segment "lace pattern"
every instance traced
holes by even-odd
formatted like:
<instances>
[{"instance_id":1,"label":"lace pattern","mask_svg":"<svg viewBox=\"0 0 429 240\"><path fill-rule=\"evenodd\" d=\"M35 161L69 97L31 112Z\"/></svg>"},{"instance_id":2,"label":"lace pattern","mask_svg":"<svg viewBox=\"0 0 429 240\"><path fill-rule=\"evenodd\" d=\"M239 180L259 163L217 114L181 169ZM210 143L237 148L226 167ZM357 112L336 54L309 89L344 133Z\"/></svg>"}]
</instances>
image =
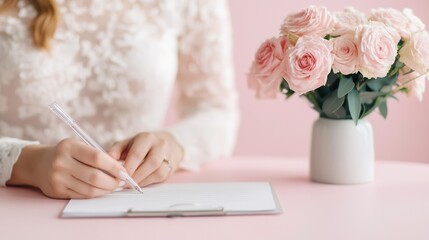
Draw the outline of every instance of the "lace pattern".
<instances>
[{"instance_id":1,"label":"lace pattern","mask_svg":"<svg viewBox=\"0 0 429 240\"><path fill-rule=\"evenodd\" d=\"M11 138L0 138L0 186L6 186L6 182L9 180L12 173L13 166L18 158L22 149L23 148L28 145L34 144L38 144L38 142L25 141L17 139Z\"/></svg>"},{"instance_id":2,"label":"lace pattern","mask_svg":"<svg viewBox=\"0 0 429 240\"><path fill-rule=\"evenodd\" d=\"M234 86L232 65L230 21L226 1L214 0L109 0L57 0L61 15L61 21L53 40L50 53L33 47L28 27L37 12L27 0L19 0L17 9L0 15L0 135L20 139L52 144L63 138L74 136L49 110L47 106L54 101L58 102L79 121L84 129L106 148L115 141L132 136L140 131L168 130L184 145L185 158L182 168L197 169L201 162L229 155L234 144L238 125L237 95ZM177 107L181 119L168 129L163 126L171 95L176 83L179 89ZM6 172L0 172L2 179Z\"/></svg>"}]
</instances>

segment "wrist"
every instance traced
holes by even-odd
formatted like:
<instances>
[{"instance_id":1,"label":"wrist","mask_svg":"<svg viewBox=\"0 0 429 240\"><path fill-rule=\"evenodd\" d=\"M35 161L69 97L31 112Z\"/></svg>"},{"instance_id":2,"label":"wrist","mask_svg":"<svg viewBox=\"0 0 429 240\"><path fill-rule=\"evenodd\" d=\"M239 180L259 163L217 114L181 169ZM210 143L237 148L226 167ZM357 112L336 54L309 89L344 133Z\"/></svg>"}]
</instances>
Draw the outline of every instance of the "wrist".
<instances>
[{"instance_id":1,"label":"wrist","mask_svg":"<svg viewBox=\"0 0 429 240\"><path fill-rule=\"evenodd\" d=\"M46 148L46 145L28 145L22 149L20 154L16 162L13 167L12 172L11 178L7 183L7 185L23 185L36 187L38 186L37 181L37 172L39 169L38 165L43 158L43 154Z\"/></svg>"},{"instance_id":2,"label":"wrist","mask_svg":"<svg viewBox=\"0 0 429 240\"><path fill-rule=\"evenodd\" d=\"M174 155L178 156L179 160L179 162L182 161L184 154L184 149L180 142L178 142L176 138L170 133L165 131L159 131L161 132L157 132L158 136L171 143L172 143L173 147L172 151Z\"/></svg>"}]
</instances>

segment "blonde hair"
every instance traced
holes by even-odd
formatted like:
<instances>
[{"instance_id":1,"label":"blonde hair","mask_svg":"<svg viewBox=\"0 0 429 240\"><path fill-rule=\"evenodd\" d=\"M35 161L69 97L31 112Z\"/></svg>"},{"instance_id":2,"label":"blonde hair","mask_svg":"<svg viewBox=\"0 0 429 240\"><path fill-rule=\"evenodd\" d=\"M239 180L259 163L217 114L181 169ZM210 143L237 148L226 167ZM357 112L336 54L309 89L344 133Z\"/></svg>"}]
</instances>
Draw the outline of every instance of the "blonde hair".
<instances>
[{"instance_id":1,"label":"blonde hair","mask_svg":"<svg viewBox=\"0 0 429 240\"><path fill-rule=\"evenodd\" d=\"M57 5L55 0L30 0L29 2L34 6L38 14L37 15L30 26L31 35L34 43L37 47L48 50L50 47L50 42L54 35L59 21L59 14ZM11 8L16 6L18 0L4 0L3 5L0 6L0 12Z\"/></svg>"}]
</instances>

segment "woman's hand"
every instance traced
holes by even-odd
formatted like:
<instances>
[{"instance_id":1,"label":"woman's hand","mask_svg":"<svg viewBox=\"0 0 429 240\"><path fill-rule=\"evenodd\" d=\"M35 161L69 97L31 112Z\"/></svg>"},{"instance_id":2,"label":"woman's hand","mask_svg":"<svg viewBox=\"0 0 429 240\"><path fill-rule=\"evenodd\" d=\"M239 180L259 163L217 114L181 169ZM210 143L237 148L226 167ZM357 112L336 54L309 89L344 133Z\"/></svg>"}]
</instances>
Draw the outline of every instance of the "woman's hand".
<instances>
[{"instance_id":1,"label":"woman's hand","mask_svg":"<svg viewBox=\"0 0 429 240\"><path fill-rule=\"evenodd\" d=\"M171 134L164 132L156 132L150 133L144 132L138 134L132 138L121 141L115 143L107 153L115 159L124 160L125 162L124 167L133 179L141 186L146 186L155 183L165 181L170 175L172 173L178 169L179 165L183 158L183 148L174 138Z\"/></svg>"},{"instance_id":2,"label":"woman's hand","mask_svg":"<svg viewBox=\"0 0 429 240\"><path fill-rule=\"evenodd\" d=\"M120 171L125 171L124 167L117 161L106 154L87 145L80 141L73 139L65 139L55 145L31 145L24 148L18 160L13 169L12 176L7 185L30 185L40 188L45 195L54 198L89 198L104 195L113 191L120 185Z\"/></svg>"}]
</instances>

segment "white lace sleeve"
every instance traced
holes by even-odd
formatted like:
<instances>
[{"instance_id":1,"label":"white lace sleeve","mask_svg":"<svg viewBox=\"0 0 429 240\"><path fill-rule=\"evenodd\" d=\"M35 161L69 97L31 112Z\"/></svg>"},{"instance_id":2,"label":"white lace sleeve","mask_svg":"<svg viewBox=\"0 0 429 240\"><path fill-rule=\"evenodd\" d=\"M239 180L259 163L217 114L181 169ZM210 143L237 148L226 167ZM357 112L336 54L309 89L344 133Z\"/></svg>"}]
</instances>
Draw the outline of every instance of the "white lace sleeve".
<instances>
[{"instance_id":1,"label":"white lace sleeve","mask_svg":"<svg viewBox=\"0 0 429 240\"><path fill-rule=\"evenodd\" d=\"M230 20L227 2L217 0L191 1L184 11L184 21L183 30L179 40L179 67L178 76L179 96L178 105L180 121L169 129L170 131L183 146L185 150L185 156L181 167L190 170L197 170L202 162L230 155L235 143L239 120L237 92L235 88L232 57L232 38Z\"/></svg>"},{"instance_id":2,"label":"white lace sleeve","mask_svg":"<svg viewBox=\"0 0 429 240\"><path fill-rule=\"evenodd\" d=\"M4 187L11 176L13 167L17 160L21 152L22 148L28 145L34 144L38 144L38 142L28 141L17 139L16 138L0 137L0 186Z\"/></svg>"}]
</instances>

